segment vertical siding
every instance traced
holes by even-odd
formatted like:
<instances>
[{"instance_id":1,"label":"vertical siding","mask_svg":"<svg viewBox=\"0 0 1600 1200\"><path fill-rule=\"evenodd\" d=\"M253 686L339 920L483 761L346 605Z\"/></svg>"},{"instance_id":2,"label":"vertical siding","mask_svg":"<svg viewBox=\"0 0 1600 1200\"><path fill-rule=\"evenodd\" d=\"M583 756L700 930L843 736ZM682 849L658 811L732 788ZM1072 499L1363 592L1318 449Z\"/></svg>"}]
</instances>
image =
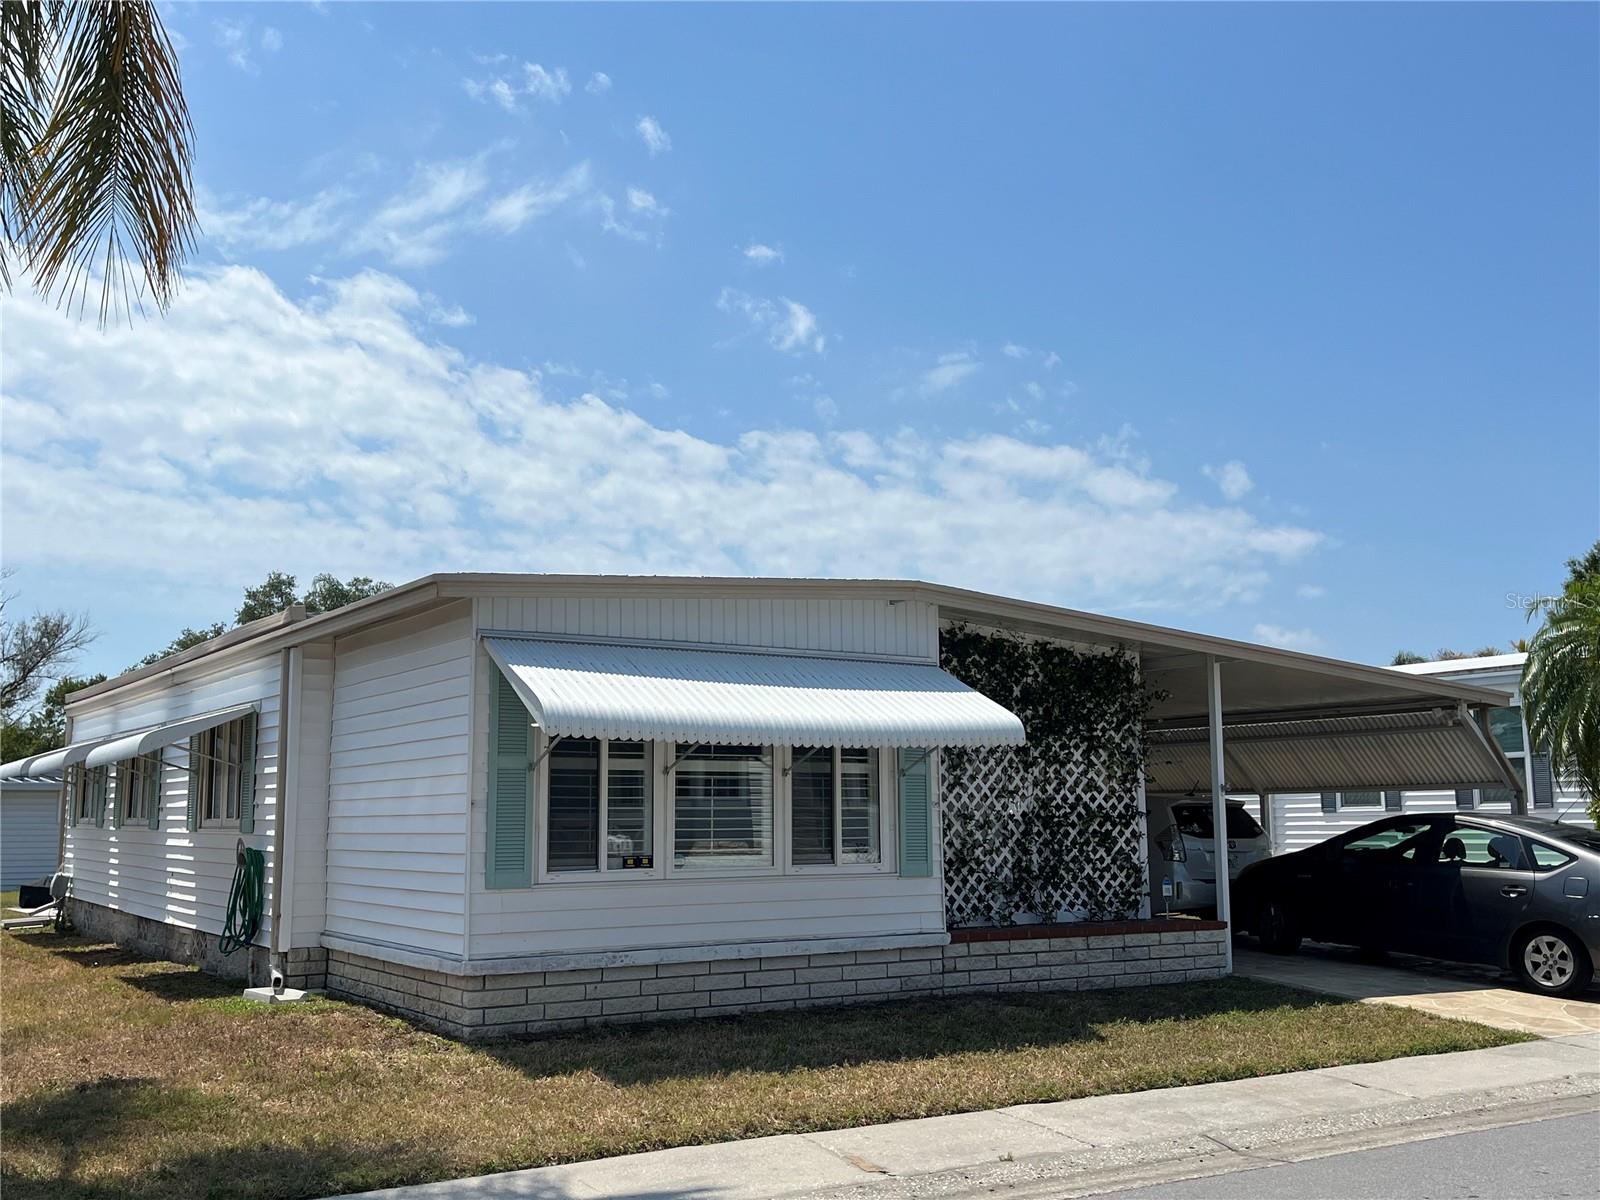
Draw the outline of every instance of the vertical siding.
<instances>
[{"instance_id":1,"label":"vertical siding","mask_svg":"<svg viewBox=\"0 0 1600 1200\"><path fill-rule=\"evenodd\" d=\"M343 936L452 956L463 953L470 723L469 718L474 642L469 603L392 623L339 642L335 648L329 752L326 875L326 931Z\"/></svg>"},{"instance_id":2,"label":"vertical siding","mask_svg":"<svg viewBox=\"0 0 1600 1200\"><path fill-rule=\"evenodd\" d=\"M692 642L773 650L796 649L852 654L888 655L936 661L938 652L935 606L911 601L893 604L881 599L686 598L626 597L491 597L481 600L480 628L568 635Z\"/></svg>"},{"instance_id":3,"label":"vertical siding","mask_svg":"<svg viewBox=\"0 0 1600 1200\"><path fill-rule=\"evenodd\" d=\"M0 789L0 889L13 889L24 883L30 883L52 873L57 867L59 791L56 787L45 788L7 786Z\"/></svg>"},{"instance_id":4,"label":"vertical siding","mask_svg":"<svg viewBox=\"0 0 1600 1200\"><path fill-rule=\"evenodd\" d=\"M334 653L331 644L321 643L299 647L298 695L291 702L296 714L291 754L297 780L289 826L293 843L289 864L292 895L289 923L292 947L316 947L325 926L326 873L329 802L330 746L333 703Z\"/></svg>"},{"instance_id":5,"label":"vertical siding","mask_svg":"<svg viewBox=\"0 0 1600 1200\"><path fill-rule=\"evenodd\" d=\"M186 748L169 749L162 783L160 828L152 831L144 820L111 830L86 821L66 829L64 860L78 898L152 919L220 935L236 864L237 822L186 830ZM278 794L279 656L275 653L124 701L113 697L73 712L73 736L77 739L99 737L248 703L259 704L254 830L244 841L262 851L267 859L267 897L260 943L266 944L277 873L272 846Z\"/></svg>"}]
</instances>

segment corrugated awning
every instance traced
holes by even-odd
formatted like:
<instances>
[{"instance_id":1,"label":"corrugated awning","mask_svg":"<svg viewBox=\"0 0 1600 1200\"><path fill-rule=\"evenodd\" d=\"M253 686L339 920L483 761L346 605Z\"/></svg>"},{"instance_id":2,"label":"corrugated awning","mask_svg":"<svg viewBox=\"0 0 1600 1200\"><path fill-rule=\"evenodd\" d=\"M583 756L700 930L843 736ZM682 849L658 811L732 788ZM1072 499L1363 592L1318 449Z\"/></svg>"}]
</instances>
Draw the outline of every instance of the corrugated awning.
<instances>
[{"instance_id":1,"label":"corrugated awning","mask_svg":"<svg viewBox=\"0 0 1600 1200\"><path fill-rule=\"evenodd\" d=\"M1013 745L1025 742L1022 723L1015 715L933 665L865 660L487 636L483 644L546 735L696 743L903 747Z\"/></svg>"},{"instance_id":2,"label":"corrugated awning","mask_svg":"<svg viewBox=\"0 0 1600 1200\"><path fill-rule=\"evenodd\" d=\"M1516 786L1509 764L1463 708L1229 723L1225 725L1224 752L1228 790L1272 793L1384 788L1407 789ZM1209 788L1210 763L1207 727L1199 725L1149 730L1150 759L1145 782L1149 791L1174 792Z\"/></svg>"},{"instance_id":3,"label":"corrugated awning","mask_svg":"<svg viewBox=\"0 0 1600 1200\"><path fill-rule=\"evenodd\" d=\"M98 742L85 757L85 766L94 768L138 756L186 740L195 734L201 733L256 711L254 703L171 722L141 731L112 737Z\"/></svg>"}]
</instances>

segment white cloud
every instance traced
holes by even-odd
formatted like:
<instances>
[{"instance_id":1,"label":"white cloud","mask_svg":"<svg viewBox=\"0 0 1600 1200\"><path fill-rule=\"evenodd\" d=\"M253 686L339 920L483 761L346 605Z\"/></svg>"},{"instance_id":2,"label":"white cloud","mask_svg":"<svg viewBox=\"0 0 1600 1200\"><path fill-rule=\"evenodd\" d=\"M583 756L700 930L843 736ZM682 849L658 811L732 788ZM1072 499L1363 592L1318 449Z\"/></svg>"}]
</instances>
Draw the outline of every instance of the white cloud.
<instances>
[{"instance_id":1,"label":"white cloud","mask_svg":"<svg viewBox=\"0 0 1600 1200\"><path fill-rule=\"evenodd\" d=\"M214 21L216 43L223 51L229 63L237 69L253 74L257 68L251 52L248 22L224 21Z\"/></svg>"},{"instance_id":2,"label":"white cloud","mask_svg":"<svg viewBox=\"0 0 1600 1200\"><path fill-rule=\"evenodd\" d=\"M203 236L225 249L280 250L329 240L340 232L346 218L344 211L350 199L349 193L340 188L325 189L304 200L276 200L260 197L234 202L215 196L200 187L196 199L198 217Z\"/></svg>"},{"instance_id":3,"label":"white cloud","mask_svg":"<svg viewBox=\"0 0 1600 1200\"><path fill-rule=\"evenodd\" d=\"M762 243L753 242L744 247L742 254L748 260L758 265L763 266L784 262L784 253L781 246L774 246Z\"/></svg>"},{"instance_id":4,"label":"white cloud","mask_svg":"<svg viewBox=\"0 0 1600 1200\"><path fill-rule=\"evenodd\" d=\"M1023 384L1023 389L1033 400L1038 401L1043 400L1045 396L1045 391L1042 385L1035 381L1028 381Z\"/></svg>"},{"instance_id":5,"label":"white cloud","mask_svg":"<svg viewBox=\"0 0 1600 1200\"><path fill-rule=\"evenodd\" d=\"M1029 353L1027 348L1015 343L1007 342L1002 347L1002 353L1007 357L1015 359L1021 359L1026 357Z\"/></svg>"},{"instance_id":6,"label":"white cloud","mask_svg":"<svg viewBox=\"0 0 1600 1200\"><path fill-rule=\"evenodd\" d=\"M431 323L451 328L465 327L475 324L476 318L459 305L446 305L430 297L427 318Z\"/></svg>"},{"instance_id":7,"label":"white cloud","mask_svg":"<svg viewBox=\"0 0 1600 1200\"><path fill-rule=\"evenodd\" d=\"M773 348L788 353L823 353L827 338L821 332L815 314L805 305L784 297L775 300L754 296L734 288L724 287L716 304L721 311L743 317L752 331L761 332Z\"/></svg>"},{"instance_id":8,"label":"white cloud","mask_svg":"<svg viewBox=\"0 0 1600 1200\"><path fill-rule=\"evenodd\" d=\"M446 256L448 240L461 228L460 212L484 191L489 183L485 154L468 159L420 164L407 187L381 206L351 238L345 248L349 253L375 252L397 267L414 267L432 264Z\"/></svg>"},{"instance_id":9,"label":"white cloud","mask_svg":"<svg viewBox=\"0 0 1600 1200\"><path fill-rule=\"evenodd\" d=\"M1052 370L1062 362L1061 358L1056 352L1051 351L1044 357L1044 365L1047 370Z\"/></svg>"},{"instance_id":10,"label":"white cloud","mask_svg":"<svg viewBox=\"0 0 1600 1200\"><path fill-rule=\"evenodd\" d=\"M572 90L565 68L548 69L537 63L523 62L519 81L515 71L510 75L496 75L481 79L463 78L462 87L473 100L491 99L507 112L519 112L523 97L551 103L560 103ZM478 55L474 58L482 65L499 65L510 62L509 56L501 54L492 56Z\"/></svg>"},{"instance_id":11,"label":"white cloud","mask_svg":"<svg viewBox=\"0 0 1600 1200\"><path fill-rule=\"evenodd\" d=\"M498 232L508 234L516 232L528 223L588 194L592 186L590 165L586 160L569 169L557 178L532 181L492 200L481 218L482 224Z\"/></svg>"},{"instance_id":12,"label":"white cloud","mask_svg":"<svg viewBox=\"0 0 1600 1200\"><path fill-rule=\"evenodd\" d=\"M612 86L612 80L606 73L598 71L592 74L585 86L585 91L592 95L600 95L610 90Z\"/></svg>"},{"instance_id":13,"label":"white cloud","mask_svg":"<svg viewBox=\"0 0 1600 1200\"><path fill-rule=\"evenodd\" d=\"M264 28L260 38L260 43L263 49L269 52L276 52L282 49L284 42L283 34L274 27L269 26Z\"/></svg>"},{"instance_id":14,"label":"white cloud","mask_svg":"<svg viewBox=\"0 0 1600 1200\"><path fill-rule=\"evenodd\" d=\"M1253 629L1253 636L1259 642L1286 649L1310 652L1314 652L1324 647L1324 639L1310 629L1290 629L1267 623L1257 623Z\"/></svg>"},{"instance_id":15,"label":"white cloud","mask_svg":"<svg viewBox=\"0 0 1600 1200\"><path fill-rule=\"evenodd\" d=\"M654 157L671 149L671 138L654 117L647 115L639 118L636 126L636 130L648 149L650 156Z\"/></svg>"},{"instance_id":16,"label":"white cloud","mask_svg":"<svg viewBox=\"0 0 1600 1200\"><path fill-rule=\"evenodd\" d=\"M921 577L1087 607L1213 606L1256 596L1279 567L1311 552L1320 536L1301 527L1264 525L1237 508L1184 501L1174 486L1096 447L1034 444L995 434L969 437L752 428L721 442L659 425L592 394L559 394L560 379L469 357L428 333L429 301L395 278L371 272L319 284L309 300L291 300L258 271L235 267L190 277L164 320L100 332L29 296L8 300L8 351L0 368L6 432L0 462L8 563L48 568L84 589L115 587L131 611L153 595L231 587L273 569L354 571L402 581L438 569Z\"/></svg>"},{"instance_id":17,"label":"white cloud","mask_svg":"<svg viewBox=\"0 0 1600 1200\"><path fill-rule=\"evenodd\" d=\"M1326 588L1320 585L1312 584L1301 584L1295 590L1296 596L1302 599L1313 600L1323 598L1326 594Z\"/></svg>"},{"instance_id":18,"label":"white cloud","mask_svg":"<svg viewBox=\"0 0 1600 1200\"><path fill-rule=\"evenodd\" d=\"M1253 489L1253 482L1244 464L1236 460L1232 460L1218 467L1207 464L1202 469L1204 474L1215 482L1226 500L1237 501Z\"/></svg>"},{"instance_id":19,"label":"white cloud","mask_svg":"<svg viewBox=\"0 0 1600 1200\"><path fill-rule=\"evenodd\" d=\"M954 388L981 370L982 364L969 351L959 351L940 355L935 365L921 374L921 388L925 394L934 394Z\"/></svg>"},{"instance_id":20,"label":"white cloud","mask_svg":"<svg viewBox=\"0 0 1600 1200\"><path fill-rule=\"evenodd\" d=\"M670 215L670 210L659 204L653 194L646 190L641 188L630 186L626 191L629 206L634 212L647 215L662 217Z\"/></svg>"}]
</instances>

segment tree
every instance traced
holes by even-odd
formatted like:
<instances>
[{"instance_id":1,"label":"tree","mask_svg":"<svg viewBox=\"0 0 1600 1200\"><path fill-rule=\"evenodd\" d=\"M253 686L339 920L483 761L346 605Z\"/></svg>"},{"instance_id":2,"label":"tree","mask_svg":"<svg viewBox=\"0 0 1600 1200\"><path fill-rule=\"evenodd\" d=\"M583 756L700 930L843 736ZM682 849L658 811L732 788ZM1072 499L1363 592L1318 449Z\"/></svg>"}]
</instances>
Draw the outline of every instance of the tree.
<instances>
[{"instance_id":1,"label":"tree","mask_svg":"<svg viewBox=\"0 0 1600 1200\"><path fill-rule=\"evenodd\" d=\"M1400 650L1394 655L1390 665L1395 666L1410 665L1429 661L1422 656L1406 650Z\"/></svg>"},{"instance_id":2,"label":"tree","mask_svg":"<svg viewBox=\"0 0 1600 1200\"><path fill-rule=\"evenodd\" d=\"M7 0L0 7L0 238L0 284L10 288L9 256L15 255L43 293L83 310L94 274L100 278L99 320L105 324L111 312L136 305L146 290L163 310L174 293L196 224L191 173L193 131L182 89L177 56L151 0Z\"/></svg>"},{"instance_id":3,"label":"tree","mask_svg":"<svg viewBox=\"0 0 1600 1200\"><path fill-rule=\"evenodd\" d=\"M1583 555L1567 560L1566 565L1568 569L1568 583L1589 579L1600 578L1600 539Z\"/></svg>"},{"instance_id":4,"label":"tree","mask_svg":"<svg viewBox=\"0 0 1600 1200\"><path fill-rule=\"evenodd\" d=\"M62 611L40 612L19 621L10 619L5 611L16 600L14 595L0 592L0 717L8 723L34 700L44 683L92 642L96 636L84 613L73 614Z\"/></svg>"},{"instance_id":5,"label":"tree","mask_svg":"<svg viewBox=\"0 0 1600 1200\"><path fill-rule=\"evenodd\" d=\"M1600 572L1586 566L1596 550L1583 558L1569 561L1570 575L1561 595L1530 605L1530 618L1542 614L1543 620L1532 641L1522 675L1520 695L1532 743L1549 755L1554 768L1563 779L1574 782L1587 800L1590 817L1600 823Z\"/></svg>"},{"instance_id":6,"label":"tree","mask_svg":"<svg viewBox=\"0 0 1600 1200\"><path fill-rule=\"evenodd\" d=\"M205 629L194 629L186 626L169 644L166 648L146 655L129 670L150 665L162 659L219 636L226 632L228 627L218 621Z\"/></svg>"},{"instance_id":7,"label":"tree","mask_svg":"<svg viewBox=\"0 0 1600 1200\"><path fill-rule=\"evenodd\" d=\"M322 573L315 576L302 600L309 614L329 612L390 589L395 585L385 581L376 581L366 576L358 576L342 582L330 574Z\"/></svg>"},{"instance_id":8,"label":"tree","mask_svg":"<svg viewBox=\"0 0 1600 1200\"><path fill-rule=\"evenodd\" d=\"M86 677L64 676L45 692L42 703L23 720L6 721L0 729L0 761L11 761L57 748L65 743L65 707L67 694L104 681L108 677L101 673Z\"/></svg>"},{"instance_id":9,"label":"tree","mask_svg":"<svg viewBox=\"0 0 1600 1200\"><path fill-rule=\"evenodd\" d=\"M246 587L244 594L244 601L235 616L235 625L241 625L280 612L297 602L295 591L296 580L294 576L280 571L271 571L263 582L255 587Z\"/></svg>"}]
</instances>

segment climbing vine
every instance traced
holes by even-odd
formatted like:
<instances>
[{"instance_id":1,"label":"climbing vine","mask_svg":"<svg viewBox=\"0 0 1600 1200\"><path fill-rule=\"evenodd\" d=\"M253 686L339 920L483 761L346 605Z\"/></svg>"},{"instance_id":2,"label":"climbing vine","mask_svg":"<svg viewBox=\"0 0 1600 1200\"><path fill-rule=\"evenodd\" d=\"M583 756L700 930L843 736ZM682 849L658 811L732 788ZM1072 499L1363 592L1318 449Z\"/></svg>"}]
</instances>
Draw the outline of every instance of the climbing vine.
<instances>
[{"instance_id":1,"label":"climbing vine","mask_svg":"<svg viewBox=\"0 0 1600 1200\"><path fill-rule=\"evenodd\" d=\"M941 664L951 674L1020 716L1028 742L1020 747L949 749L943 752L946 906L950 924L1011 924L1018 920L1110 919L1136 914L1146 887L1141 845L1140 774L1144 759L1144 721L1156 697L1145 691L1136 659L1125 653L1087 651L1060 644L956 625L941 636Z\"/></svg>"}]
</instances>

